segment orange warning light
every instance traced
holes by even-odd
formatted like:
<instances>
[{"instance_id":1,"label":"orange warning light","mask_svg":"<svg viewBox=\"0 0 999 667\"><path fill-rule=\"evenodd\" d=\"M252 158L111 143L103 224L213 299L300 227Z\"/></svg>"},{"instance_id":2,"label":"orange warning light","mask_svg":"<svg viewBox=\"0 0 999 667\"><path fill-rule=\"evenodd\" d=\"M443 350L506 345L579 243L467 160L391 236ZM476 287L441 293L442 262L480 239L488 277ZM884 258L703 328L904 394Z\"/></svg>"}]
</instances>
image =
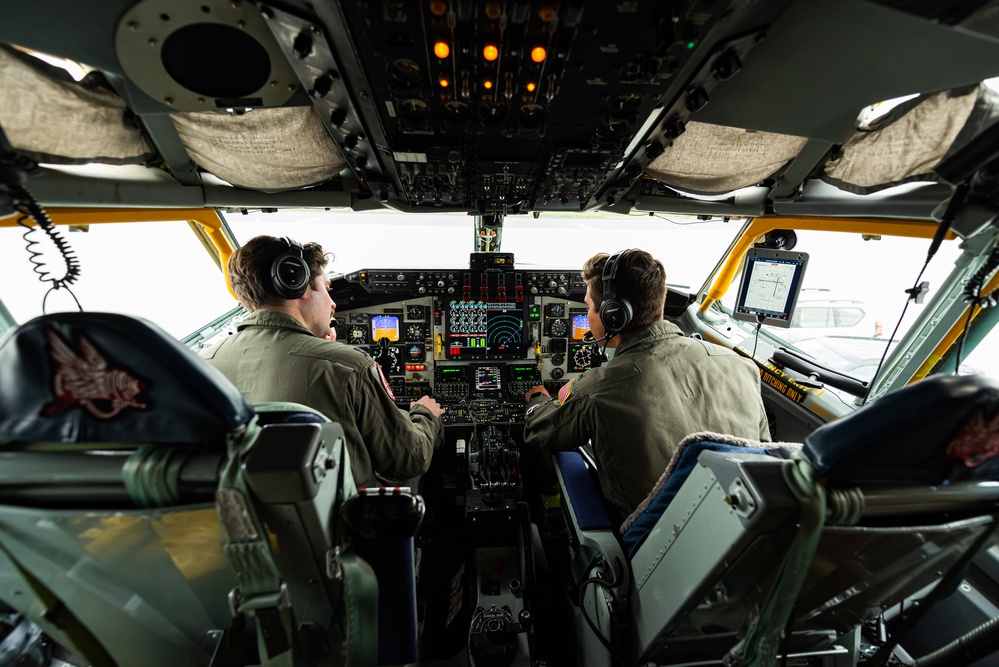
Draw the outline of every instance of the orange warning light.
<instances>
[{"instance_id":1,"label":"orange warning light","mask_svg":"<svg viewBox=\"0 0 999 667\"><path fill-rule=\"evenodd\" d=\"M536 84L533 82L528 82L526 85L526 90L529 92L534 92L536 89Z\"/></svg>"},{"instance_id":2,"label":"orange warning light","mask_svg":"<svg viewBox=\"0 0 999 667\"><path fill-rule=\"evenodd\" d=\"M483 52L483 57L488 61L495 61L498 57L499 54L498 49L495 45L489 44L484 47Z\"/></svg>"},{"instance_id":3,"label":"orange warning light","mask_svg":"<svg viewBox=\"0 0 999 667\"><path fill-rule=\"evenodd\" d=\"M488 90L493 88L493 81L486 79L483 83L483 87Z\"/></svg>"},{"instance_id":4,"label":"orange warning light","mask_svg":"<svg viewBox=\"0 0 999 667\"><path fill-rule=\"evenodd\" d=\"M446 78L441 77L439 81L439 85L443 88L447 88L449 86L449 82L447 78Z\"/></svg>"},{"instance_id":5,"label":"orange warning light","mask_svg":"<svg viewBox=\"0 0 999 667\"><path fill-rule=\"evenodd\" d=\"M531 57L532 61L536 63L540 63L544 61L546 57L547 53L544 47L539 46L532 49L531 53Z\"/></svg>"},{"instance_id":6,"label":"orange warning light","mask_svg":"<svg viewBox=\"0 0 999 667\"><path fill-rule=\"evenodd\" d=\"M448 44L443 41L437 41L434 45L433 49L434 53L439 59L443 59L448 57L450 53L450 49Z\"/></svg>"}]
</instances>

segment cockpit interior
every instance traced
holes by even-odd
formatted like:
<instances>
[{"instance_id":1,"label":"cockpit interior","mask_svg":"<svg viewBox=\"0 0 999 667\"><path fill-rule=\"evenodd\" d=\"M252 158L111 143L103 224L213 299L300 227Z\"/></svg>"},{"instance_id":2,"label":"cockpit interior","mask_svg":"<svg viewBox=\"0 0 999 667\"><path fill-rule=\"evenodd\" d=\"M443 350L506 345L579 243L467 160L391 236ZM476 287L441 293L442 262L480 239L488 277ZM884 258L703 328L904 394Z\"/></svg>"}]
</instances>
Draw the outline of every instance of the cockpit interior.
<instances>
[{"instance_id":1,"label":"cockpit interior","mask_svg":"<svg viewBox=\"0 0 999 667\"><path fill-rule=\"evenodd\" d=\"M0 36L0 666L422 665L426 667L869 666L991 665L999 658L999 56L999 0L103 0L5 0ZM758 368L770 443L705 430L687 435L643 505L624 521L601 497L592 442L550 455L524 443L526 397L539 384L553 396L615 357L591 335L582 262L626 248L645 248L667 266L665 318L690 337L731 350ZM443 434L426 474L408 486L356 487L343 427L304 403L252 403L202 357L235 333L249 313L234 298L226 264L238 248L259 234L321 242L330 253L331 339L370 355L400 410L427 395L442 406Z\"/></svg>"}]
</instances>

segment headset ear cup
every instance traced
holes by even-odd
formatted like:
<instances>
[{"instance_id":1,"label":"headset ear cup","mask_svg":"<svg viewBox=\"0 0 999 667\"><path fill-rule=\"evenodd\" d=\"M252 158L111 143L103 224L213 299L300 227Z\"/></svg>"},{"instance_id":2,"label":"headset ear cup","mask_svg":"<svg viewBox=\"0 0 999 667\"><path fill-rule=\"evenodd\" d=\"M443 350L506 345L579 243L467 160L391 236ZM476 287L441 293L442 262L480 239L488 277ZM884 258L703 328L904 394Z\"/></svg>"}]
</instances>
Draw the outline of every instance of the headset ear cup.
<instances>
[{"instance_id":1,"label":"headset ear cup","mask_svg":"<svg viewBox=\"0 0 999 667\"><path fill-rule=\"evenodd\" d=\"M607 334L615 334L625 329L631 322L633 318L633 310L629 301L624 298L616 298L603 301L599 313L601 321Z\"/></svg>"},{"instance_id":2,"label":"headset ear cup","mask_svg":"<svg viewBox=\"0 0 999 667\"><path fill-rule=\"evenodd\" d=\"M286 251L274 259L271 268L271 277L273 286L278 295L287 299L297 299L304 295L311 279L311 272L307 263L304 259L304 250L301 245L285 237L284 241L289 246Z\"/></svg>"}]
</instances>

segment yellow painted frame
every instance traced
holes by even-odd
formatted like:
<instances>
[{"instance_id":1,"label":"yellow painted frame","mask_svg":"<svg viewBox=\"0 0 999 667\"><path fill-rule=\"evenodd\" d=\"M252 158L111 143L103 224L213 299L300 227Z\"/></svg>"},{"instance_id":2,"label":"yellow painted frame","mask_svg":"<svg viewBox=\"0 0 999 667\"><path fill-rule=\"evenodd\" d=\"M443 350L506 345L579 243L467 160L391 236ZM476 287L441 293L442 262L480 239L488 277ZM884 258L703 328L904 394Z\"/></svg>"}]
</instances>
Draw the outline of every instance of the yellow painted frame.
<instances>
[{"instance_id":1,"label":"yellow painted frame","mask_svg":"<svg viewBox=\"0 0 999 667\"><path fill-rule=\"evenodd\" d=\"M939 223L931 221L894 220L851 218L767 217L752 219L735 241L699 308L701 312L707 311L712 304L724 296L737 274L745 254L756 240L772 230L785 229L855 233L916 238L933 238ZM966 319L963 315L947 333L910 382L914 383L924 378L956 341L963 330L963 323ZM986 284L983 292L987 293L999 286L999 273ZM953 231L948 231L944 239L951 240L958 237ZM977 317L981 309L977 309L972 318Z\"/></svg>"},{"instance_id":2,"label":"yellow painted frame","mask_svg":"<svg viewBox=\"0 0 999 667\"><path fill-rule=\"evenodd\" d=\"M212 253L213 259L222 270L229 293L235 297L230 284L227 269L228 260L235 250L224 232L224 222L214 209L181 208L175 209L90 208L51 207L46 210L55 225L80 226L104 223L134 223L180 221L187 221L198 236L209 239L212 247L204 246ZM15 227L20 214L0 218L0 227ZM34 221L29 218L28 224L34 226Z\"/></svg>"}]
</instances>

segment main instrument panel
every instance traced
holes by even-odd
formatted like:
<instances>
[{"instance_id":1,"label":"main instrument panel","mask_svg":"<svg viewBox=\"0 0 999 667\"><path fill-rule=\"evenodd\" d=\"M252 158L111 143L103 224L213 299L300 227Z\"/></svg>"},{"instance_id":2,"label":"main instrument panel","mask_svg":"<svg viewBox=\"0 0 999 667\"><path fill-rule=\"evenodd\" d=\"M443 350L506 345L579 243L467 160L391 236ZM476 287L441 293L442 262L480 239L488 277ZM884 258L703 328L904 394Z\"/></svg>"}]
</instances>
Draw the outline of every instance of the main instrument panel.
<instances>
[{"instance_id":1,"label":"main instrument panel","mask_svg":"<svg viewBox=\"0 0 999 667\"><path fill-rule=\"evenodd\" d=\"M577 271L525 271L513 269L513 257L503 253L475 254L469 269L363 269L334 278L330 288L337 305L337 340L367 352L379 363L399 404L407 404L423 395L432 395L446 407L445 425L522 422L525 394L532 385L544 384L553 392L591 367L598 352L590 340L584 282Z\"/></svg>"}]
</instances>

